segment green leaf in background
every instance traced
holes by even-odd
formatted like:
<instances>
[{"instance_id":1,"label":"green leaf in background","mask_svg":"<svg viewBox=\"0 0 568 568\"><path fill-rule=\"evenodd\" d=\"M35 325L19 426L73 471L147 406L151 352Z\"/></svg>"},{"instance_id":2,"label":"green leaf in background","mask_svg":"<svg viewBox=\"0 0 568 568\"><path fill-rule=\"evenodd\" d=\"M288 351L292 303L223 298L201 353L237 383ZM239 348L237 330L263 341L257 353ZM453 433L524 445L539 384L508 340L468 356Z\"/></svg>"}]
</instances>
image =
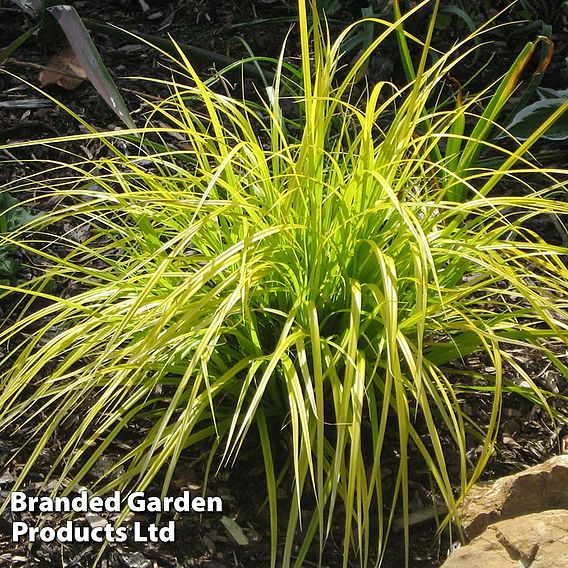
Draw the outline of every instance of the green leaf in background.
<instances>
[{"instance_id":1,"label":"green leaf in background","mask_svg":"<svg viewBox=\"0 0 568 568\"><path fill-rule=\"evenodd\" d=\"M11 215L10 208L17 204L17 200L7 193L0 193L0 234L8 231L8 217Z\"/></svg>"},{"instance_id":2,"label":"green leaf in background","mask_svg":"<svg viewBox=\"0 0 568 568\"><path fill-rule=\"evenodd\" d=\"M507 127L508 132L520 140L528 139L532 133L558 110L566 101L567 97L557 97L555 98L545 98L532 104L527 106L516 114L512 121ZM560 141L568 139L568 115L564 114L543 134L543 138Z\"/></svg>"},{"instance_id":3,"label":"green leaf in background","mask_svg":"<svg viewBox=\"0 0 568 568\"><path fill-rule=\"evenodd\" d=\"M24 225L38 216L32 212L27 208L18 206L19 200L15 198L6 192L0 193L0 277L5 277L14 275L17 271L18 267L18 262L12 256L16 249L13 245L4 242L3 234L13 231Z\"/></svg>"},{"instance_id":4,"label":"green leaf in background","mask_svg":"<svg viewBox=\"0 0 568 568\"><path fill-rule=\"evenodd\" d=\"M0 245L0 277L5 277L13 275L17 271L18 265L15 259L10 255L13 251L12 247L9 247L4 245Z\"/></svg>"},{"instance_id":5,"label":"green leaf in background","mask_svg":"<svg viewBox=\"0 0 568 568\"><path fill-rule=\"evenodd\" d=\"M339 0L326 0L321 3L321 7L324 13L330 16L337 14L342 8L342 2Z\"/></svg>"},{"instance_id":6,"label":"green leaf in background","mask_svg":"<svg viewBox=\"0 0 568 568\"><path fill-rule=\"evenodd\" d=\"M446 6L441 6L439 18L436 25L441 29L445 29L452 21L452 16L454 16L463 22L471 34L475 31L476 27L475 23L469 14L457 6L451 5Z\"/></svg>"},{"instance_id":7,"label":"green leaf in background","mask_svg":"<svg viewBox=\"0 0 568 568\"><path fill-rule=\"evenodd\" d=\"M63 29L72 48L78 60L88 76L90 81L109 106L125 124L129 128L137 128L121 96L87 30L73 6L59 5L48 9Z\"/></svg>"},{"instance_id":8,"label":"green leaf in background","mask_svg":"<svg viewBox=\"0 0 568 568\"><path fill-rule=\"evenodd\" d=\"M552 99L561 98L565 100L568 99L568 89L553 89L544 87L540 87L537 89L537 93L541 99Z\"/></svg>"},{"instance_id":9,"label":"green leaf in background","mask_svg":"<svg viewBox=\"0 0 568 568\"><path fill-rule=\"evenodd\" d=\"M10 57L12 53L27 41L31 37L41 28L41 22L35 26L29 29L23 33L6 47L0 50L0 63L1 63Z\"/></svg>"},{"instance_id":10,"label":"green leaf in background","mask_svg":"<svg viewBox=\"0 0 568 568\"><path fill-rule=\"evenodd\" d=\"M33 213L28 209L24 207L17 207L11 211L6 220L7 230L10 231L15 230L15 229L24 225L32 220L37 217L37 214Z\"/></svg>"}]
</instances>

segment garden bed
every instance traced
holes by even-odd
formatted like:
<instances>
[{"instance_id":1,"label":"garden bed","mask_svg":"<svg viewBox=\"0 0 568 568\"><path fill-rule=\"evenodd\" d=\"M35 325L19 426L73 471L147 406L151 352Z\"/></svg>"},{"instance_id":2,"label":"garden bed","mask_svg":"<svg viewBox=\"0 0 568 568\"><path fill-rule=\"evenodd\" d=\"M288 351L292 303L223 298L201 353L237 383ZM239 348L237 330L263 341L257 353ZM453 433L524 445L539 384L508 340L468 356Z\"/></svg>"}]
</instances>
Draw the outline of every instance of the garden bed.
<instances>
[{"instance_id":1,"label":"garden bed","mask_svg":"<svg viewBox=\"0 0 568 568\"><path fill-rule=\"evenodd\" d=\"M238 466L210 478L206 493L223 498L223 514L164 514L160 522L176 521L176 543L113 543L102 554L101 565L110 567L191 566L259 568L270 565L270 516L264 498L265 475L259 440L251 439L243 447ZM140 2L74 2L81 16L115 23L124 29L162 35L169 33L177 40L222 53L235 33L243 34L255 55L277 56L289 24L273 23L233 28L259 18L292 17L295 11L284 2L272 3L257 1L246 5L235 2L159 2L144 11ZM510 392L505 397L496 448L482 477L489 480L540 462L557 453L567 430L553 427L543 408ZM122 76L170 77L163 58L147 47L94 34L95 41L134 117L139 118L150 108L140 97L152 100L164 96L164 88L141 79L127 80ZM89 566L101 550L96 544L11 543L10 535L14 521L35 524L36 516L30 513L4 513L0 519L0 562L12 566ZM0 109L0 144L78 133L85 130L56 105L38 109ZM8 183L44 169L41 160L67 161L61 149L83 159L103 155L107 148L98 140L67 142L62 146L16 148L4 156L11 164L0 163L0 181ZM97 130L112 130L120 126L117 116L107 107L93 87L86 82L71 90L51 85L47 90ZM0 498L7 497L31 450L28 444L31 430L45 417L39 413L31 422L14 429L13 434L0 440L0 463L9 465L0 470ZM411 527L410 564L413 568L435 568L444 560L451 543L447 535L440 541L435 540L436 524L432 515L426 515L426 522ZM196 446L178 462L170 492L175 496L187 490L196 495L201 492L209 445ZM544 390L568 396L568 383L545 359L525 348L509 353ZM102 455L87 480L92 481L116 464L123 454L142 442L151 425L141 422L127 426ZM6 69L37 85L37 73L54 51L53 44L32 41L16 52ZM30 473L25 490L32 495L39 489L49 469L79 421L71 418L56 432ZM433 488L426 468L410 470L411 512L420 512L428 508ZM486 425L491 413L491 393L462 391L459 396L475 423ZM320 565L332 568L342 566L342 510L337 509L338 522L327 545ZM448 374L456 379L465 373L471 377L492 375L490 361L472 354ZM23 87L16 77L1 74L0 91L8 100L24 100L38 97L30 87ZM4 44L14 39L25 24L22 14L0 4ZM403 532L394 531L389 541L384 563L385 568L401 567L404 554ZM383 483L389 488L399 459L394 438L385 448ZM29 279L42 273L42 260L32 254L21 253L21 278ZM555 226L544 218L536 231L550 242L562 243ZM76 240L90 236L72 224L57 226L53 239L74 232ZM551 72L551 85L558 88L564 72L557 52ZM511 61L509 46L501 44L492 62L501 65ZM126 519L126 526L138 521L146 525L156 522L155 515L138 513ZM290 487L279 487L278 498L284 509L294 497ZM14 320L9 297L0 304L0 316L8 322ZM57 294L71 298L79 291L62 280ZM567 365L564 345L551 343L548 348ZM505 379L512 384L521 381L513 368L505 368ZM298 38L294 31L288 43L290 53L299 53ZM232 41L231 57L247 55L241 44ZM145 491L149 495L160 495L160 477ZM46 523L55 527L64 523L64 516L50 515ZM319 565L316 553L302 564L307 567ZM469 440L471 458L475 459L478 448L473 438ZM489 66L478 79L503 71ZM451 437L440 428L441 440L450 447ZM94 521L78 516L77 525L88 526ZM449 473L459 472L459 463L449 462ZM205 65L197 69L206 76L215 72ZM566 26L554 30L558 37L566 37ZM64 249L54 242L53 254L64 254ZM283 441L277 449L283 454L291 450ZM2 356L14 347L9 344L0 346ZM245 88L251 95L255 90L248 81ZM117 520L112 515L102 515L112 523ZM233 93L239 93L240 86L235 83ZM41 206L58 206L52 201ZM418 453L411 443L410 452Z\"/></svg>"}]
</instances>

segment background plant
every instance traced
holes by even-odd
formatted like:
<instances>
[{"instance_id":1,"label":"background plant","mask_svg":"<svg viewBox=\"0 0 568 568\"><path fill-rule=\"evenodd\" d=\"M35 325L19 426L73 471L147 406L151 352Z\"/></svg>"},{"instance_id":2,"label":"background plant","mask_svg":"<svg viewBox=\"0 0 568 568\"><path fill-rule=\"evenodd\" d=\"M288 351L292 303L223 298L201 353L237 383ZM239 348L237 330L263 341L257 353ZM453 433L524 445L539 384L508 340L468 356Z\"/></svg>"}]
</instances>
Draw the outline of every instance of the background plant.
<instances>
[{"instance_id":1,"label":"background plant","mask_svg":"<svg viewBox=\"0 0 568 568\"><path fill-rule=\"evenodd\" d=\"M33 219L36 216L27 208L19 205L19 201L7 192L2 192L0 195L0 282L7 282L6 278L12 277L17 273L19 265L15 256L16 248L7 240L7 234L12 233Z\"/></svg>"},{"instance_id":2,"label":"background plant","mask_svg":"<svg viewBox=\"0 0 568 568\"><path fill-rule=\"evenodd\" d=\"M531 386L520 393L547 406L546 395L507 350L512 346L538 350L566 377L568 370L549 348L551 341L566 342L568 272L562 260L565 249L548 244L525 226L535 215L567 213L568 205L553 199L563 186L555 177L558 171L537 169L525 157L534 143L568 108L562 104L514 150L492 147L504 156L498 169L479 168L475 159L497 117L495 110L508 98L515 68L490 99L482 92L441 111L436 105L444 77L469 54L467 49L444 54L429 64L428 49L436 21L430 23L420 61L405 60L412 79L402 89L384 80L370 87L363 106L348 100L354 80L369 55L388 35L397 33L404 53L402 26L412 11L392 23L375 19L379 34L341 80L334 81L346 32L332 43L322 29L315 9L310 33L305 2L299 2L302 63L292 95L282 87L283 56L261 113L256 106L218 94L201 80L182 51L178 55L189 84L170 83L171 97L155 105L133 155L112 144L117 132L89 134L106 142L111 156L73 165L74 178L54 177L48 188L64 205L15 234L18 245L48 260L52 267L28 284L2 287L5 296L15 291L24 295L13 313L19 314L0 333L0 341L20 339L19 349L3 359L0 424L4 431L43 417L17 485L21 485L57 429L79 414L80 420L52 468L57 491L71 492L125 427L141 418L152 421L147 437L115 464L116 478L111 472L92 488L103 493L114 487L145 489L161 473L166 494L180 456L205 439L211 444L209 471L236 464L250 441L261 443L271 521L272 566L290 566L295 538L302 543L294 564L300 567L315 539L321 551L336 519L341 518L345 566L354 550L363 567L380 560L396 510L403 510L408 548L409 466L425 463L452 518L460 498L481 474L495 443L503 392L509 388L504 367L515 369ZM449 365L472 354L487 356L496 372L483 387L494 394L489 423L479 425L464 411ZM63 218L90 224L95 229L82 244L60 236L70 252L61 258L45 247L44 232ZM491 194L504 177L522 183L525 176L537 173L549 180L547 189L508 199ZM382 472L393 434L399 459L391 492L383 489ZM75 283L80 292L68 299L48 292L48 283L63 277ZM479 460L470 469L467 454L469 436L484 434ZM278 509L277 485L288 484L294 497L289 512ZM285 117L281 103L286 95L301 108L299 125ZM301 510L308 496L315 498L315 510L299 534ZM278 517L288 517L283 551L278 559ZM32 178L19 182L17 190L46 185ZM178 149L167 142L168 133L185 138ZM459 478L451 478L448 460L458 461ZM286 439L289 453L280 460L280 439ZM172 126L152 127L155 120ZM533 52L530 44L521 63Z\"/></svg>"},{"instance_id":3,"label":"background plant","mask_svg":"<svg viewBox=\"0 0 568 568\"><path fill-rule=\"evenodd\" d=\"M84 71L101 96L127 127L134 128L134 122L102 59L87 30L132 42L146 43L150 41L154 45L175 55L180 48L193 63L205 64L212 67L224 68L224 73L239 77L244 75L258 80L267 76L272 78L271 72L265 70L261 72L258 61L252 66L246 61L236 61L224 55L187 44L179 44L163 38L142 33L129 32L115 26L92 20L83 20L72 5L53 0L11 0L34 22L25 31L7 46L0 50L0 65L9 58L25 43L37 35L44 45L56 43L58 32L62 29Z\"/></svg>"}]
</instances>

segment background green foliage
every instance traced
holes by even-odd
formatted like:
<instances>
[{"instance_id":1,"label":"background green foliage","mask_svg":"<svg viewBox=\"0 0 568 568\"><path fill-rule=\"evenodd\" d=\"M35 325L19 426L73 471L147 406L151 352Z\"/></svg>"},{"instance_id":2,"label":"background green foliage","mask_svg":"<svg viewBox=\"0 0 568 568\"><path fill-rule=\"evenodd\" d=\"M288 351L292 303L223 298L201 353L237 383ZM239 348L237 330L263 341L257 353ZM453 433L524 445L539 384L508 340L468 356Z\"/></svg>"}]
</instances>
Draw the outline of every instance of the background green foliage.
<instances>
[{"instance_id":1,"label":"background green foliage","mask_svg":"<svg viewBox=\"0 0 568 568\"><path fill-rule=\"evenodd\" d=\"M19 201L6 192L0 192L0 282L7 282L6 277L11 277L15 275L18 269L18 263L14 255L16 248L8 237L9 233L14 233L21 227L32 220L35 216L29 209L18 205Z\"/></svg>"}]
</instances>

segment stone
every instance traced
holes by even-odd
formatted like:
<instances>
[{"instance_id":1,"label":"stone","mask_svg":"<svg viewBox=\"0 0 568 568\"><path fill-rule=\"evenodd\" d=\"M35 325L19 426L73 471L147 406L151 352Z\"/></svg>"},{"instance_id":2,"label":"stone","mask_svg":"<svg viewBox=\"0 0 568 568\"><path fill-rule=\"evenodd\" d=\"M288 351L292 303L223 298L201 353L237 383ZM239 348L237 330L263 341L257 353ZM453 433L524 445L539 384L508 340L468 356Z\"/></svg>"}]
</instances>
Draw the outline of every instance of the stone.
<instances>
[{"instance_id":1,"label":"stone","mask_svg":"<svg viewBox=\"0 0 568 568\"><path fill-rule=\"evenodd\" d=\"M544 511L498 522L488 527L483 533L468 544L452 553L441 568L477 568L481 567L494 568L568 568L568 511L563 509Z\"/></svg>"},{"instance_id":2,"label":"stone","mask_svg":"<svg viewBox=\"0 0 568 568\"><path fill-rule=\"evenodd\" d=\"M507 476L489 484L480 483L473 486L461 505L459 514L466 538L470 540L480 535L490 525L497 522L551 509L568 509L568 455L559 455L548 460L542 464L530 468L515 475Z\"/></svg>"}]
</instances>

